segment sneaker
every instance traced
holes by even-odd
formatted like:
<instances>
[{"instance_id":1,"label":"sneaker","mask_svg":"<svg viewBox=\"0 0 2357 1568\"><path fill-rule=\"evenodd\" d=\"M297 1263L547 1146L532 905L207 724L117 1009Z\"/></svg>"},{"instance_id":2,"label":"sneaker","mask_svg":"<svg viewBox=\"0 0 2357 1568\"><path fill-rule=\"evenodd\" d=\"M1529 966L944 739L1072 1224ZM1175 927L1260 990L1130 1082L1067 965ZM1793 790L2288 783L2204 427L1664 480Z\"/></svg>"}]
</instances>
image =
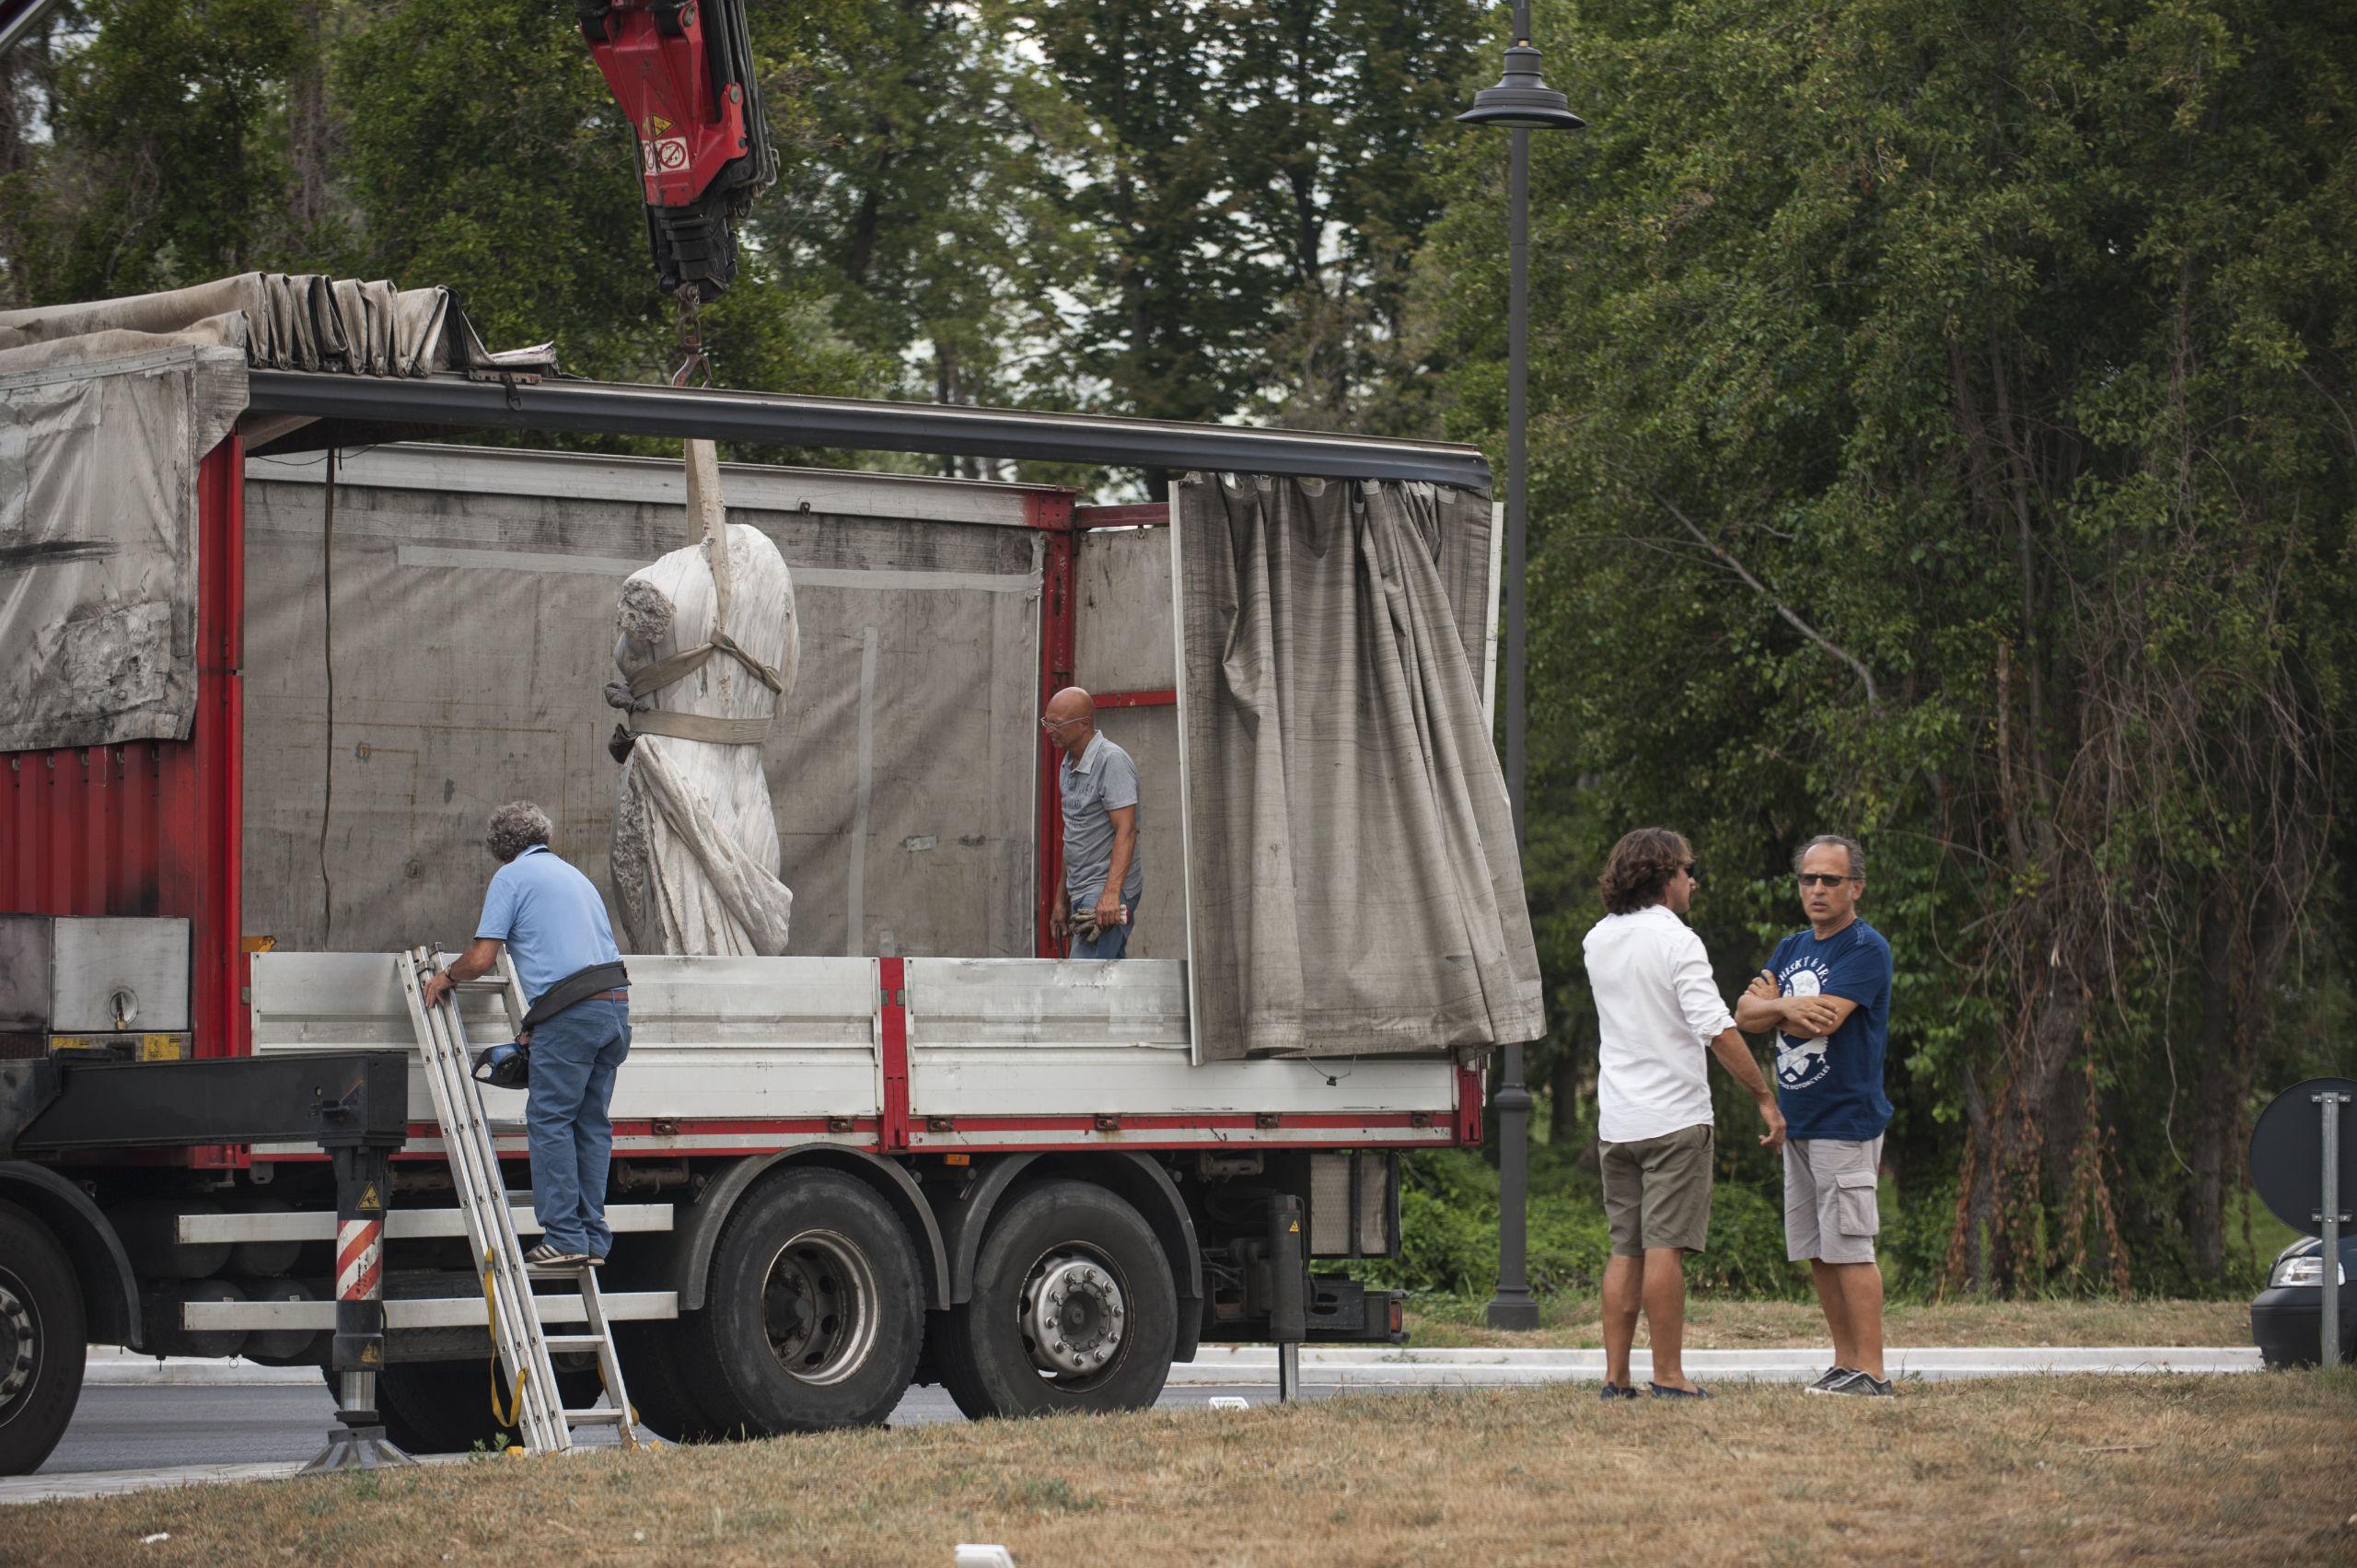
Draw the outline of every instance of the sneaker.
<instances>
[{"instance_id":1,"label":"sneaker","mask_svg":"<svg viewBox=\"0 0 2357 1568\"><path fill-rule=\"evenodd\" d=\"M1895 1397L1892 1383L1885 1379L1877 1379L1862 1370L1852 1372L1849 1376L1819 1391L1829 1395L1872 1397Z\"/></svg>"},{"instance_id":2,"label":"sneaker","mask_svg":"<svg viewBox=\"0 0 2357 1568\"><path fill-rule=\"evenodd\" d=\"M528 1266L543 1269L581 1267L596 1261L585 1254L564 1250L543 1240L526 1252L524 1260Z\"/></svg>"},{"instance_id":3,"label":"sneaker","mask_svg":"<svg viewBox=\"0 0 2357 1568\"><path fill-rule=\"evenodd\" d=\"M1608 1381L1602 1385L1599 1397L1602 1401L1608 1402L1617 1400L1637 1400L1640 1396L1633 1387L1622 1387Z\"/></svg>"},{"instance_id":4,"label":"sneaker","mask_svg":"<svg viewBox=\"0 0 2357 1568\"><path fill-rule=\"evenodd\" d=\"M1828 1368L1805 1387L1805 1392L1811 1394L1820 1394L1829 1391L1834 1385L1843 1381L1853 1376L1853 1370L1837 1365Z\"/></svg>"}]
</instances>

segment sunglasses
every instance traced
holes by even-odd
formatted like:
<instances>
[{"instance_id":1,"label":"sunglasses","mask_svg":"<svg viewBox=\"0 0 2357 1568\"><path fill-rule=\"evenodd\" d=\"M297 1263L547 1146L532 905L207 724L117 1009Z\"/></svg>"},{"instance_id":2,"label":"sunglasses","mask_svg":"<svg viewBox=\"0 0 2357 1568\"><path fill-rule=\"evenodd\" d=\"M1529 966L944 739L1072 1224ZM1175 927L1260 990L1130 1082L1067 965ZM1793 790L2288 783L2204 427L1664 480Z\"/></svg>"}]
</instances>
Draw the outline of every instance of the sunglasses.
<instances>
[{"instance_id":1,"label":"sunglasses","mask_svg":"<svg viewBox=\"0 0 2357 1568\"><path fill-rule=\"evenodd\" d=\"M1054 731L1079 721L1078 716L1059 720L1042 716L1039 721L1043 730Z\"/></svg>"},{"instance_id":2,"label":"sunglasses","mask_svg":"<svg viewBox=\"0 0 2357 1568\"><path fill-rule=\"evenodd\" d=\"M1862 881L1863 877L1836 874L1820 874L1798 873L1795 879L1803 889L1816 887L1829 889L1849 881Z\"/></svg>"}]
</instances>

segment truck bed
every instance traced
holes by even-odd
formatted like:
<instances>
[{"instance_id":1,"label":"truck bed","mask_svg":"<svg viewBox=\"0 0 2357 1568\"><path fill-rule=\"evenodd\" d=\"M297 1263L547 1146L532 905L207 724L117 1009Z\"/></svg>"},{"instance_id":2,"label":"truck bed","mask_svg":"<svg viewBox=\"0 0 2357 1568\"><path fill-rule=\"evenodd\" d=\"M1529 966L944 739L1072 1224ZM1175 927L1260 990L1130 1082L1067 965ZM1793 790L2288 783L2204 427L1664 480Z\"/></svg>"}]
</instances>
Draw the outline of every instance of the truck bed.
<instances>
[{"instance_id":1,"label":"truck bed","mask_svg":"<svg viewBox=\"0 0 2357 1568\"><path fill-rule=\"evenodd\" d=\"M1462 1135L1480 1103L1472 1077L1448 1057L1192 1062L1183 961L631 956L633 1046L611 1102L618 1157L747 1153L826 1140L884 1152L1115 1147L1442 1145ZM416 1048L390 954L267 952L251 957L252 1036L256 1053ZM422 1073L412 1073L412 1156L436 1154L440 1147ZM507 1037L496 997L465 996L469 1037L478 1047ZM492 1116L521 1121L522 1092L486 1090ZM257 1146L256 1157L318 1157L317 1148ZM522 1153L521 1125L500 1147Z\"/></svg>"}]
</instances>

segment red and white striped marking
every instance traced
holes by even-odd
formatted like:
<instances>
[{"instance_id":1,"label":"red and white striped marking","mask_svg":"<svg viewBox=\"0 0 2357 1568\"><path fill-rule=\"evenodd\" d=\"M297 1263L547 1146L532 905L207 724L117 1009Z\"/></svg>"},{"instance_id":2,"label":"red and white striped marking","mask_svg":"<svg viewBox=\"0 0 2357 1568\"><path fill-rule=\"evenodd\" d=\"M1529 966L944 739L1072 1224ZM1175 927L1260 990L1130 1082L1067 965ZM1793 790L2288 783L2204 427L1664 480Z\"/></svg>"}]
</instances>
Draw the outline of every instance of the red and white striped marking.
<instances>
[{"instance_id":1,"label":"red and white striped marking","mask_svg":"<svg viewBox=\"0 0 2357 1568\"><path fill-rule=\"evenodd\" d=\"M378 1298L381 1290L383 1222L379 1220L348 1219L339 1222L337 1296L342 1300L373 1300Z\"/></svg>"}]
</instances>

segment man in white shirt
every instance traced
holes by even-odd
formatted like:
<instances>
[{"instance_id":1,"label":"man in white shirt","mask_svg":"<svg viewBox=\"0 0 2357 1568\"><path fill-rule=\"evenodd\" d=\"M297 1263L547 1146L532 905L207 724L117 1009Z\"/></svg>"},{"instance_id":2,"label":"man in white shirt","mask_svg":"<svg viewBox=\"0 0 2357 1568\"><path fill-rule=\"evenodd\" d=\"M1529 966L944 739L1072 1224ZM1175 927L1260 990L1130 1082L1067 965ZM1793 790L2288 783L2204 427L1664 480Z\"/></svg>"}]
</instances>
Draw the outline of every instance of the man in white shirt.
<instances>
[{"instance_id":1,"label":"man in white shirt","mask_svg":"<svg viewBox=\"0 0 2357 1568\"><path fill-rule=\"evenodd\" d=\"M1704 1058L1705 1047L1753 1098L1767 1130L1760 1144L1778 1150L1785 1134L1777 1102L1716 989L1704 945L1683 920L1698 883L1693 853L1681 834L1657 828L1631 830L1611 851L1598 884L1608 913L1585 938L1585 961L1600 1022L1598 1093L1600 1159L1611 1249L1604 1280L1605 1399L1636 1398L1629 1364L1640 1307L1650 1329L1655 1397L1707 1398L1682 1371L1684 1256L1702 1249L1707 1234L1713 1172L1713 1107Z\"/></svg>"}]
</instances>

